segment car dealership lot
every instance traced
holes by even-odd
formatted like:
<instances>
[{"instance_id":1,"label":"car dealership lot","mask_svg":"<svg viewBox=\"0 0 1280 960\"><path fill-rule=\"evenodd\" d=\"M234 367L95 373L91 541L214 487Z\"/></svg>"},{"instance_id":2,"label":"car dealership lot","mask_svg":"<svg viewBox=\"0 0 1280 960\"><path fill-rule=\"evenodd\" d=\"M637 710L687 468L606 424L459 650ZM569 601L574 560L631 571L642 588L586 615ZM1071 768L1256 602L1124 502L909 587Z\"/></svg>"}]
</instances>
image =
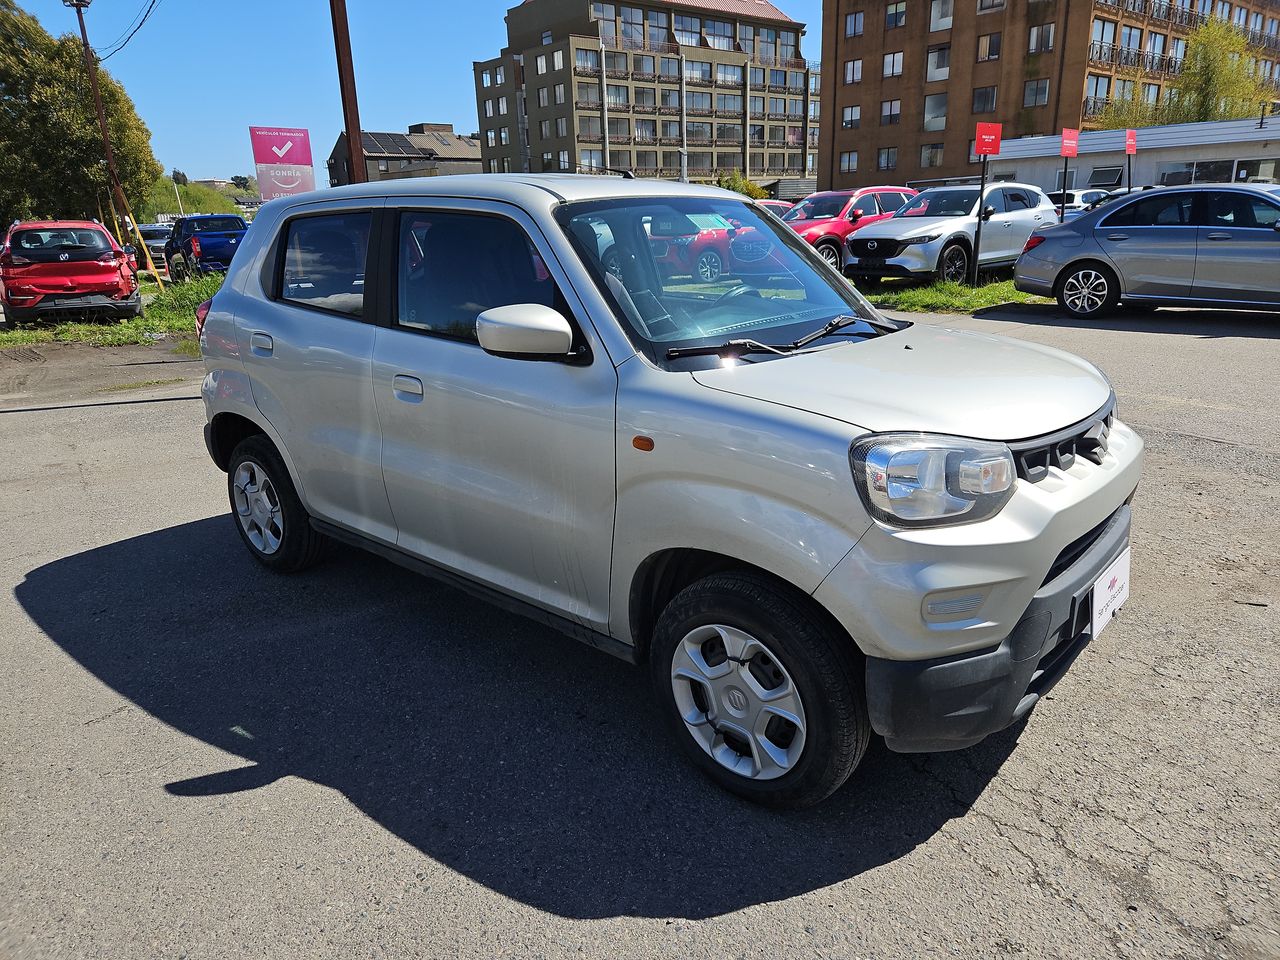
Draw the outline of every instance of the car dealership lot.
<instances>
[{"instance_id":1,"label":"car dealership lot","mask_svg":"<svg viewBox=\"0 0 1280 960\"><path fill-rule=\"evenodd\" d=\"M745 805L702 780L657 733L644 673L536 626L355 551L336 549L324 567L296 578L280 579L253 566L226 515L224 484L201 446L197 365L151 366L169 355L141 349L107 354L42 347L46 367L87 361L100 371L79 390L71 376L31 373L38 360L0 356L0 956L1269 956L1280 954L1280 320L1271 315L1121 312L1098 325L1064 319L1053 307L1001 311L945 323L1057 345L1097 362L1112 376L1121 414L1148 443L1145 476L1135 502L1133 594L1122 616L1085 653L1024 727L962 753L899 757L877 749L844 791L804 814L779 814Z\"/></svg>"}]
</instances>

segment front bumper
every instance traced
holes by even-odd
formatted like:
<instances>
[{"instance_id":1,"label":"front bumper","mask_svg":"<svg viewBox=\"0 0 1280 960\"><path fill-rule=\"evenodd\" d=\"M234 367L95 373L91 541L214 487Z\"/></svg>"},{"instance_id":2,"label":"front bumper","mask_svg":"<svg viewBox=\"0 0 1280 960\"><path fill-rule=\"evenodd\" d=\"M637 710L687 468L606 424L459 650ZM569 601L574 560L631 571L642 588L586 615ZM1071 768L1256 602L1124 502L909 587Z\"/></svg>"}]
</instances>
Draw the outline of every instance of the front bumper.
<instances>
[{"instance_id":1,"label":"front bumper","mask_svg":"<svg viewBox=\"0 0 1280 960\"><path fill-rule=\"evenodd\" d=\"M896 661L869 656L866 669L867 703L873 729L884 737L889 748L901 752L927 752L965 748L1023 718L1067 670L1092 638L1091 594L1095 580L1129 546L1130 508L1126 503L1114 513L1081 556L1038 590L1013 631L994 648L930 660Z\"/></svg>"},{"instance_id":2,"label":"front bumper","mask_svg":"<svg viewBox=\"0 0 1280 960\"><path fill-rule=\"evenodd\" d=\"M140 309L140 295L136 290L129 296L118 300L102 294L46 294L31 307L5 300L4 307L6 317L12 321L39 319L62 316L85 315L125 318L136 316Z\"/></svg>"},{"instance_id":3,"label":"front bumper","mask_svg":"<svg viewBox=\"0 0 1280 960\"><path fill-rule=\"evenodd\" d=\"M940 251L940 244L934 242L925 244L911 244L902 249L899 255L888 259L859 258L846 250L845 273L848 276L880 277L884 276L919 277L933 274L936 270Z\"/></svg>"}]
</instances>

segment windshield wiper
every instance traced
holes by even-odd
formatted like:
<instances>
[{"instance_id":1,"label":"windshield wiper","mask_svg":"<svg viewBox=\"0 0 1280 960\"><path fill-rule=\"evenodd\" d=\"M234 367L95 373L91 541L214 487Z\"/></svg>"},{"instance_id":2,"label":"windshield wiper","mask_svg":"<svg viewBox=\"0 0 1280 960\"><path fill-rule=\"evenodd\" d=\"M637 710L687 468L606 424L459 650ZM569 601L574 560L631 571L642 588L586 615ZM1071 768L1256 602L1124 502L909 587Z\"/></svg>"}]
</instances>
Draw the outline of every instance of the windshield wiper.
<instances>
[{"instance_id":1,"label":"windshield wiper","mask_svg":"<svg viewBox=\"0 0 1280 960\"><path fill-rule=\"evenodd\" d=\"M725 358L737 358L752 353L770 353L782 355L790 351L791 345L773 346L749 339L734 339L715 345L710 345L669 348L666 354L667 360L695 356L719 356Z\"/></svg>"},{"instance_id":2,"label":"windshield wiper","mask_svg":"<svg viewBox=\"0 0 1280 960\"><path fill-rule=\"evenodd\" d=\"M890 322L884 322L874 319L852 315L840 315L827 322L824 326L805 335L795 341L789 346L793 349L799 349L817 340L836 333L846 327L861 321L882 332L896 332L901 328Z\"/></svg>"}]
</instances>

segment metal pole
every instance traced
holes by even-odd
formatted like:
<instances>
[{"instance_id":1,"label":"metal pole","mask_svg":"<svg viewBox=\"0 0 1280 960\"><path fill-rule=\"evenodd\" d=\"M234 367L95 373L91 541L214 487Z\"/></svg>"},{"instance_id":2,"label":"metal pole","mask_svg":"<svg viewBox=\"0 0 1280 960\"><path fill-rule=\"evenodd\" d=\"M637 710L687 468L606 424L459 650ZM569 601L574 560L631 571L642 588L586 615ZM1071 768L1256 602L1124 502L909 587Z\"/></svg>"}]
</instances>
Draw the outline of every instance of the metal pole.
<instances>
[{"instance_id":1,"label":"metal pole","mask_svg":"<svg viewBox=\"0 0 1280 960\"><path fill-rule=\"evenodd\" d=\"M688 157L686 97L686 63L684 54L681 52L679 56L680 76L680 125L681 131L680 166L680 182L688 184L688 170L687 161Z\"/></svg>"},{"instance_id":2,"label":"metal pole","mask_svg":"<svg viewBox=\"0 0 1280 960\"><path fill-rule=\"evenodd\" d=\"M1133 188L1132 177L1132 154L1127 155L1127 170L1126 185L1128 189L1131 192Z\"/></svg>"},{"instance_id":3,"label":"metal pole","mask_svg":"<svg viewBox=\"0 0 1280 960\"><path fill-rule=\"evenodd\" d=\"M610 159L608 121L607 71L605 65L606 60L603 36L600 37L600 87L603 147L603 168L611 167Z\"/></svg>"},{"instance_id":4,"label":"metal pole","mask_svg":"<svg viewBox=\"0 0 1280 960\"><path fill-rule=\"evenodd\" d=\"M368 179L364 156L347 16L346 0L330 0L331 14L344 123L347 141L350 171L349 183L364 183Z\"/></svg>"},{"instance_id":5,"label":"metal pole","mask_svg":"<svg viewBox=\"0 0 1280 960\"><path fill-rule=\"evenodd\" d=\"M975 233L974 249L970 271L970 285L976 287L978 283L978 267L984 221L985 197L985 189L987 181L987 155L983 154L981 166L980 188L977 207L978 218Z\"/></svg>"},{"instance_id":6,"label":"metal pole","mask_svg":"<svg viewBox=\"0 0 1280 960\"><path fill-rule=\"evenodd\" d=\"M175 181L171 181L173 184L175 195L179 208L180 216L185 216L185 214L178 186Z\"/></svg>"},{"instance_id":7,"label":"metal pole","mask_svg":"<svg viewBox=\"0 0 1280 960\"><path fill-rule=\"evenodd\" d=\"M744 90L743 155L743 172L746 179L750 179L750 122L751 118L750 109L750 58L744 62Z\"/></svg>"},{"instance_id":8,"label":"metal pole","mask_svg":"<svg viewBox=\"0 0 1280 960\"><path fill-rule=\"evenodd\" d=\"M163 292L163 283L159 278L150 254L130 209L117 173L105 112L101 98L97 68L97 61L88 39L84 13L85 1L75 5L82 41L85 60L95 107L98 118L111 190L115 192L122 212L127 212L148 268L156 277L159 287Z\"/></svg>"},{"instance_id":9,"label":"metal pole","mask_svg":"<svg viewBox=\"0 0 1280 960\"><path fill-rule=\"evenodd\" d=\"M1063 174L1060 195L1059 221L1064 223L1065 217L1065 196L1067 189L1067 182L1069 163L1069 158L1064 157Z\"/></svg>"}]
</instances>

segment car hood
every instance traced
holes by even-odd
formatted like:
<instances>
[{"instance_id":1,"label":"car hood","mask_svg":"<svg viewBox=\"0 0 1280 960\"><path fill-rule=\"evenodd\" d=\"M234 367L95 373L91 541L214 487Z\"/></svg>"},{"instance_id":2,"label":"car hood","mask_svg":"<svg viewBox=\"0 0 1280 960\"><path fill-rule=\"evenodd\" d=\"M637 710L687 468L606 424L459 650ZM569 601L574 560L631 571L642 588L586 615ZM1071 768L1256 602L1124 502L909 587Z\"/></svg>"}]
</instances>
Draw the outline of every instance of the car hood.
<instances>
[{"instance_id":1,"label":"car hood","mask_svg":"<svg viewBox=\"0 0 1280 960\"><path fill-rule=\"evenodd\" d=\"M882 238L898 239L928 235L949 230L958 229L975 222L972 217L944 216L913 216L909 218L891 218L866 225L856 232L859 240Z\"/></svg>"},{"instance_id":2,"label":"car hood","mask_svg":"<svg viewBox=\"0 0 1280 960\"><path fill-rule=\"evenodd\" d=\"M820 414L877 432L894 431L924 431L982 439L1009 441L1028 439L1058 430L1089 417L1107 402L1112 389L1104 375L1088 362L1063 351L1002 337L918 324L896 333L860 342L849 342L787 358L693 372L695 380L706 387Z\"/></svg>"}]
</instances>

